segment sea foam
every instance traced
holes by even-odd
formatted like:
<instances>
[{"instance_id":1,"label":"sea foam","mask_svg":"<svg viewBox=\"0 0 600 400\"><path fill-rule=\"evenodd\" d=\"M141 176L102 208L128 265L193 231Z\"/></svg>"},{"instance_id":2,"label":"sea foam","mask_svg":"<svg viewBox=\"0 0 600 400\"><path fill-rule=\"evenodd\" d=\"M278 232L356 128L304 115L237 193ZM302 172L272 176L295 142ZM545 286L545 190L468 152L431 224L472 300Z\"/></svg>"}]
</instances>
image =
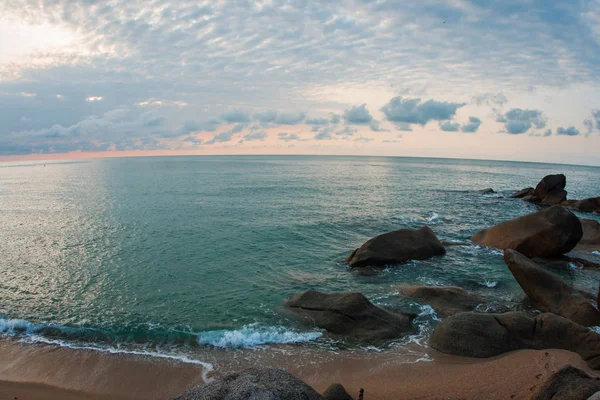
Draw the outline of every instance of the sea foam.
<instances>
[{"instance_id":1,"label":"sea foam","mask_svg":"<svg viewBox=\"0 0 600 400\"><path fill-rule=\"evenodd\" d=\"M306 332L297 332L281 326L262 326L258 324L250 324L239 329L231 330L219 330L203 332L198 334L198 343L204 345L208 345L221 348L246 348L269 344L286 344L308 342L316 340L324 334L318 331Z\"/></svg>"}]
</instances>

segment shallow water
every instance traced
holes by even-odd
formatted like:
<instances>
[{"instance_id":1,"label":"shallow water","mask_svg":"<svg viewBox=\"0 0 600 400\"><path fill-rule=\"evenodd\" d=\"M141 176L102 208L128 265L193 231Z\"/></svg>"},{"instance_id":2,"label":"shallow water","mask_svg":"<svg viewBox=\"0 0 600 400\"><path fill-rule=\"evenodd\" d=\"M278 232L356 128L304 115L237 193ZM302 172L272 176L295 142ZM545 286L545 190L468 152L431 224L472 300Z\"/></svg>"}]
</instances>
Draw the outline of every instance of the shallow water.
<instances>
[{"instance_id":1,"label":"shallow water","mask_svg":"<svg viewBox=\"0 0 600 400\"><path fill-rule=\"evenodd\" d=\"M600 168L512 162L372 157L253 156L206 156L105 159L68 162L0 163L0 300L0 332L32 341L47 341L68 345L172 354L184 351L189 359L214 347L230 348L299 342L328 349L354 347L293 322L282 311L283 300L308 289L325 291L360 291L377 304L419 313L420 334L399 342L400 347L410 341L424 342L439 319L430 307L402 297L394 287L404 283L458 285L486 296L490 300L481 308L493 310L522 307L523 294L496 250L473 246L452 247L445 256L388 268L375 276L360 276L350 272L342 261L349 252L374 235L399 228L431 227L441 240L464 241L479 230L502 221L535 211L537 206L506 197L514 191L535 184L547 173L566 173L569 198L597 197ZM589 291L596 291L599 274L588 270L559 271L566 280ZM499 194L481 195L473 191L493 187Z\"/></svg>"}]
</instances>

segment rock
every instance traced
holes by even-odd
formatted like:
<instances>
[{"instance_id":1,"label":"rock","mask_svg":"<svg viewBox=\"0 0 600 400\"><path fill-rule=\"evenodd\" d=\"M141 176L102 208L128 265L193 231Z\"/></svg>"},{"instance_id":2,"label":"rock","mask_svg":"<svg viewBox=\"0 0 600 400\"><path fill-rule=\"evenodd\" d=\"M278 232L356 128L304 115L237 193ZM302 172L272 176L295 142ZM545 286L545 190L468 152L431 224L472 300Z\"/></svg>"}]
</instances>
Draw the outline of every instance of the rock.
<instances>
[{"instance_id":1,"label":"rock","mask_svg":"<svg viewBox=\"0 0 600 400\"><path fill-rule=\"evenodd\" d=\"M525 188L517 192L510 196L512 198L522 198L526 196L532 196L534 192L534 188L530 187L526 188Z\"/></svg>"},{"instance_id":2,"label":"rock","mask_svg":"<svg viewBox=\"0 0 600 400\"><path fill-rule=\"evenodd\" d=\"M491 188L487 188L485 189L479 190L474 193L481 194L495 194L496 192Z\"/></svg>"},{"instance_id":3,"label":"rock","mask_svg":"<svg viewBox=\"0 0 600 400\"><path fill-rule=\"evenodd\" d=\"M400 263L412 260L422 260L435 256L445 254L445 249L432 230L428 227L423 227L417 230L402 229L377 236L369 240L349 255L347 261L351 267L382 266Z\"/></svg>"},{"instance_id":4,"label":"rock","mask_svg":"<svg viewBox=\"0 0 600 400\"><path fill-rule=\"evenodd\" d=\"M544 269L531 260L516 251L508 249L504 254L504 259L509 269L534 306L544 312L551 312L571 320L583 326L593 326L600 325L600 312L590 303L589 298L580 291L563 281L561 277Z\"/></svg>"},{"instance_id":5,"label":"rock","mask_svg":"<svg viewBox=\"0 0 600 400\"><path fill-rule=\"evenodd\" d=\"M594 394L595 395L590 396L587 400L600 400L600 391L599 391Z\"/></svg>"},{"instance_id":6,"label":"rock","mask_svg":"<svg viewBox=\"0 0 600 400\"><path fill-rule=\"evenodd\" d=\"M470 237L472 241L481 245L498 248L503 250L510 249L516 250L528 257L555 257L568 252L574 248L583 235L581 224L578 218L562 206L554 206L534 213L504 222L490 228L481 231Z\"/></svg>"},{"instance_id":7,"label":"rock","mask_svg":"<svg viewBox=\"0 0 600 400\"><path fill-rule=\"evenodd\" d=\"M586 219L581 219L582 228L583 232L583 236L576 246L575 250L580 251L600 251L600 224L596 220Z\"/></svg>"},{"instance_id":8,"label":"rock","mask_svg":"<svg viewBox=\"0 0 600 400\"><path fill-rule=\"evenodd\" d=\"M540 200L539 198L533 195L526 195L521 198L522 201L531 202L539 202Z\"/></svg>"},{"instance_id":9,"label":"rock","mask_svg":"<svg viewBox=\"0 0 600 400\"><path fill-rule=\"evenodd\" d=\"M551 192L541 201L542 204L551 206L560 204L567 199L567 192L564 190L555 190Z\"/></svg>"},{"instance_id":10,"label":"rock","mask_svg":"<svg viewBox=\"0 0 600 400\"><path fill-rule=\"evenodd\" d=\"M413 298L422 303L428 304L435 310L438 315L445 317L453 315L460 312L473 311L477 306L485 301L483 298L469 292L462 288L453 286L445 286L404 285L397 287L403 295Z\"/></svg>"},{"instance_id":11,"label":"rock","mask_svg":"<svg viewBox=\"0 0 600 400\"><path fill-rule=\"evenodd\" d=\"M532 349L539 350L556 348L576 352L585 360L592 369L600 369L600 334L570 320L551 313L541 314L534 318L522 312L510 312L499 314L479 313L470 312L457 314L446 319L439 324L434 331L430 341L431 347L442 352L462 356L484 358L496 356L506 352L523 349Z\"/></svg>"},{"instance_id":12,"label":"rock","mask_svg":"<svg viewBox=\"0 0 600 400\"><path fill-rule=\"evenodd\" d=\"M600 213L600 197L594 197L596 198L591 198L579 200L567 200L560 204L571 209L583 212L591 212Z\"/></svg>"},{"instance_id":13,"label":"rock","mask_svg":"<svg viewBox=\"0 0 600 400\"><path fill-rule=\"evenodd\" d=\"M237 400L241 399L254 400L274 400L279 399L302 400L321 400L325 399L309 386L292 375L280 369L268 368L251 368L241 372L230 374L217 380L191 389L173 400Z\"/></svg>"},{"instance_id":14,"label":"rock","mask_svg":"<svg viewBox=\"0 0 600 400\"><path fill-rule=\"evenodd\" d=\"M323 394L323 397L327 400L354 400L352 396L346 392L345 388L340 384L332 384L327 388Z\"/></svg>"},{"instance_id":15,"label":"rock","mask_svg":"<svg viewBox=\"0 0 600 400\"><path fill-rule=\"evenodd\" d=\"M587 400L600 390L600 378L592 377L583 371L572 366L568 365L552 375L540 389L532 396L531 400Z\"/></svg>"},{"instance_id":16,"label":"rock","mask_svg":"<svg viewBox=\"0 0 600 400\"><path fill-rule=\"evenodd\" d=\"M348 336L362 342L377 344L402 337L407 333L413 331L412 321L417 315L412 313L400 313L392 312L376 306L371 303L361 293L344 292L327 294L314 291L308 291L293 297L285 303L289 311L296 317L311 325L325 329L334 334Z\"/></svg>"},{"instance_id":17,"label":"rock","mask_svg":"<svg viewBox=\"0 0 600 400\"><path fill-rule=\"evenodd\" d=\"M534 190L533 195L538 198L543 200L552 192L557 191L564 190L566 186L566 179L565 175L561 174L555 175L548 175L543 178L538 184Z\"/></svg>"}]
</instances>

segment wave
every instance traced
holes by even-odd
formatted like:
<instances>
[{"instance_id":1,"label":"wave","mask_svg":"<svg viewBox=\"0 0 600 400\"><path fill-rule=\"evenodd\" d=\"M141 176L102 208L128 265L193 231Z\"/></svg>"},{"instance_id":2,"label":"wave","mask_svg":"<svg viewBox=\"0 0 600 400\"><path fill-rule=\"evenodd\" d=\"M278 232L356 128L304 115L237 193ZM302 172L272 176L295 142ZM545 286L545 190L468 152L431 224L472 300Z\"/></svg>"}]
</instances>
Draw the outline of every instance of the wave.
<instances>
[{"instance_id":1,"label":"wave","mask_svg":"<svg viewBox=\"0 0 600 400\"><path fill-rule=\"evenodd\" d=\"M497 286L498 283L499 282L486 280L482 282L478 282L479 285L485 286L489 288L493 288Z\"/></svg>"},{"instance_id":2,"label":"wave","mask_svg":"<svg viewBox=\"0 0 600 400\"><path fill-rule=\"evenodd\" d=\"M251 324L235 330L219 330L203 332L198 335L198 343L204 345L208 345L221 348L243 348L254 347L269 344L287 344L308 342L316 340L324 334L318 331L308 332L297 332L281 326L262 326L258 324Z\"/></svg>"}]
</instances>

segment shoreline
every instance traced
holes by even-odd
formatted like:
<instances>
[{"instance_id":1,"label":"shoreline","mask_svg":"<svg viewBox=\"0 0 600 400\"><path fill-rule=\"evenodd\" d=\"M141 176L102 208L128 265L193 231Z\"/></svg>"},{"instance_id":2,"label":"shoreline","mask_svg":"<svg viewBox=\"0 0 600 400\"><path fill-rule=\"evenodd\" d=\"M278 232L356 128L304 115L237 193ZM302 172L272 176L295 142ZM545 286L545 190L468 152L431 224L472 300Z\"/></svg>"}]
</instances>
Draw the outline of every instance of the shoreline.
<instances>
[{"instance_id":1,"label":"shoreline","mask_svg":"<svg viewBox=\"0 0 600 400\"><path fill-rule=\"evenodd\" d=\"M447 355L430 350L426 350L431 361L413 362L403 348L394 348L381 352L329 352L324 350L304 349L292 346L256 350L214 351L215 360L214 371L208 376L215 377L257 365L282 368L301 379L321 393L332 383L341 383L354 396L360 387L365 388L365 399L397 399L401 393L403 399L503 399L507 398L526 399L557 370L569 364L596 376L600 374L591 370L578 354L562 350L522 350L487 359L474 359ZM115 399L120 400L167 399L203 382L203 366L178 361L137 355L103 353L91 350L78 350L43 344L25 344L2 337L0 344L0 397L11 399ZM298 357L303 357L303 363L298 363Z\"/></svg>"}]
</instances>

